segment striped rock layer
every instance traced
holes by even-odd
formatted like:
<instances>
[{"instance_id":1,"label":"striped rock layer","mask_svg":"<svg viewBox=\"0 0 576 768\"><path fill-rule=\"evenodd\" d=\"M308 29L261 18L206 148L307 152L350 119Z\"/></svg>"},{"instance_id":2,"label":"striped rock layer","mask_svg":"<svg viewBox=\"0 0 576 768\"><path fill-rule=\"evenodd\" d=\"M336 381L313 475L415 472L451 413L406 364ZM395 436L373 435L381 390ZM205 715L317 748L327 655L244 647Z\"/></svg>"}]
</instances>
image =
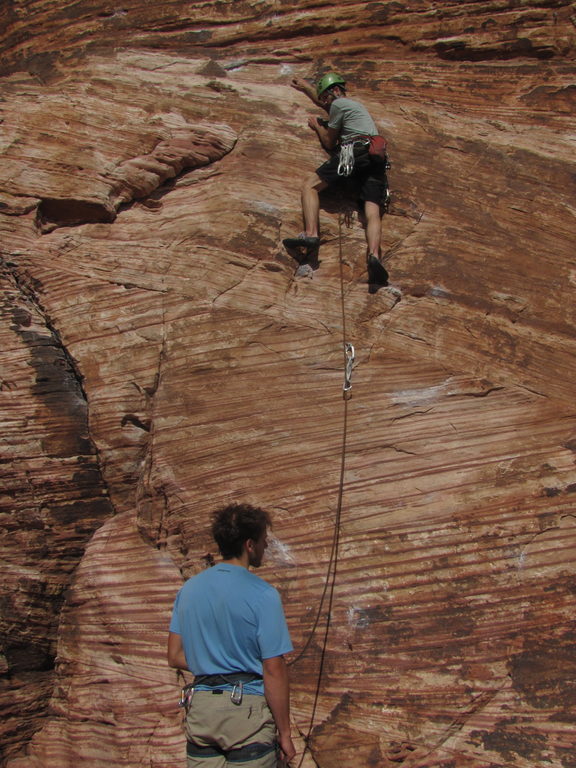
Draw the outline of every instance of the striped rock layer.
<instances>
[{"instance_id":1,"label":"striped rock layer","mask_svg":"<svg viewBox=\"0 0 576 768\"><path fill-rule=\"evenodd\" d=\"M294 731L302 767L574 768L576 506L574 183L574 25L570 1L404 2L127 2L123 4L9 0L3 8L0 134L1 374L0 647L1 762L8 768L185 766L185 744L177 701L182 680L165 662L165 641L173 598L183 579L208 566L217 552L208 532L211 510L230 501L251 501L273 512L273 535L262 575L280 590L295 648L290 661ZM319 269L300 278L280 241L301 231L299 186L325 157L306 121L318 111L289 81L332 69L346 73L350 95L366 104L389 143L392 202L384 220L383 248L391 285L372 293L367 283L364 234L351 189L323 196ZM355 347L351 396L344 400L345 342Z\"/></svg>"}]
</instances>

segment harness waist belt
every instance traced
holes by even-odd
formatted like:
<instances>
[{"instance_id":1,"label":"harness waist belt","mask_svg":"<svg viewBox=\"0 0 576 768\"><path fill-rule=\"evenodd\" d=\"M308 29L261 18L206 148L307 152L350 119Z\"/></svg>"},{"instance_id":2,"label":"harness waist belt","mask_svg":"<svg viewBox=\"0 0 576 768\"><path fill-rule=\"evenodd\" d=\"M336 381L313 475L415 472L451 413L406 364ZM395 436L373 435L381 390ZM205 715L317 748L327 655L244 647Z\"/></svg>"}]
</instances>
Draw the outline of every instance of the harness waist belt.
<instances>
[{"instance_id":1,"label":"harness waist belt","mask_svg":"<svg viewBox=\"0 0 576 768\"><path fill-rule=\"evenodd\" d=\"M369 144L372 137L369 135L354 135L347 137L340 142L341 145L350 144Z\"/></svg>"},{"instance_id":2,"label":"harness waist belt","mask_svg":"<svg viewBox=\"0 0 576 768\"><path fill-rule=\"evenodd\" d=\"M194 679L194 686L203 685L210 687L216 687L224 685L234 685L238 683L249 683L258 680L263 680L262 675L256 673L246 672L232 672L232 673L204 675L196 675Z\"/></svg>"},{"instance_id":3,"label":"harness waist belt","mask_svg":"<svg viewBox=\"0 0 576 768\"><path fill-rule=\"evenodd\" d=\"M218 756L225 756L227 762L232 763L236 762L240 763L258 759L276 750L276 743L271 744L253 743L242 746L238 748L228 750L224 750L216 745L204 746L200 746L188 741L187 744L187 756L195 758L208 758Z\"/></svg>"}]
</instances>

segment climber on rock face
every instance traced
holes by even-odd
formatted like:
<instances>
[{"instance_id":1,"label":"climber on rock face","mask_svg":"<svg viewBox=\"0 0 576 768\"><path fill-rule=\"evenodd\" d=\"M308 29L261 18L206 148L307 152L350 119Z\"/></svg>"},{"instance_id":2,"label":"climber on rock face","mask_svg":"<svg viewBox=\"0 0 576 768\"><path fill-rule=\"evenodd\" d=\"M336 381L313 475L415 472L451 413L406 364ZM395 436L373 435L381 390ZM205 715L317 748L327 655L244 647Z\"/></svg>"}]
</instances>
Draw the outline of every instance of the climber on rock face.
<instances>
[{"instance_id":1,"label":"climber on rock face","mask_svg":"<svg viewBox=\"0 0 576 768\"><path fill-rule=\"evenodd\" d=\"M312 116L307 123L316 133L323 147L331 153L331 157L306 179L301 190L302 207L305 231L296 238L289 238L283 241L287 248L304 251L306 261L316 253L319 245L319 193L349 177L358 181L360 189L360 196L366 221L367 254L369 283L387 285L388 275L380 260L380 250L383 207L386 203L387 191L385 142L379 135L374 121L363 105L346 97L345 80L333 71L322 77L315 87L302 78L294 78L291 83L292 87L304 93L315 103L329 113L328 121Z\"/></svg>"}]
</instances>

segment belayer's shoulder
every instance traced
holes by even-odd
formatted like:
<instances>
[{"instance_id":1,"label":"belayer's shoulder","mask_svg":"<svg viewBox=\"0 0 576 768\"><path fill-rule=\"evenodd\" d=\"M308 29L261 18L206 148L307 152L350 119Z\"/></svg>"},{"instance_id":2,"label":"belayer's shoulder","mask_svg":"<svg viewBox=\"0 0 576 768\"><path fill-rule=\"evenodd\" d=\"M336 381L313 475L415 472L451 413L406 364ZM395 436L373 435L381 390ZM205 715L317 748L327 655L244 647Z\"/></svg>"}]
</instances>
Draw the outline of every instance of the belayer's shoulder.
<instances>
[{"instance_id":1,"label":"belayer's shoulder","mask_svg":"<svg viewBox=\"0 0 576 768\"><path fill-rule=\"evenodd\" d=\"M272 597L279 594L277 589L271 584L261 577L252 571L246 571L251 584L255 591L267 596Z\"/></svg>"}]
</instances>

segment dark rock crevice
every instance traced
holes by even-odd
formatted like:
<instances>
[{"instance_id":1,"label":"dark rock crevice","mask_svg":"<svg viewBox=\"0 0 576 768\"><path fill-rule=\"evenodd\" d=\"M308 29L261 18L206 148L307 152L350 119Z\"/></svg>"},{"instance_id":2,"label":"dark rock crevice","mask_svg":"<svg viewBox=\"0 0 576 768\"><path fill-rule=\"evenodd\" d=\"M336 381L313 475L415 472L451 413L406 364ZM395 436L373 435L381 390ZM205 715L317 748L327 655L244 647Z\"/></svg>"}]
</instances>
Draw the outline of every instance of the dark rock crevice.
<instances>
[{"instance_id":1,"label":"dark rock crevice","mask_svg":"<svg viewBox=\"0 0 576 768\"><path fill-rule=\"evenodd\" d=\"M17 457L2 467L2 483L5 493L0 504L0 534L4 563L3 583L0 589L0 641L1 647L0 706L16 699L21 703L17 711L9 707L1 729L3 746L0 760L22 745L41 726L52 690L56 638L63 602L74 571L94 531L114 512L102 474L97 450L89 434L87 401L82 375L53 322L43 307L36 287L15 269L2 262L2 278L5 288L1 314L4 327L19 338L28 355L27 366L33 370L29 389L25 390L21 380L15 377L10 386L10 395L18 394L17 419L28 412L34 421L34 433L28 431L25 416Z\"/></svg>"}]
</instances>

